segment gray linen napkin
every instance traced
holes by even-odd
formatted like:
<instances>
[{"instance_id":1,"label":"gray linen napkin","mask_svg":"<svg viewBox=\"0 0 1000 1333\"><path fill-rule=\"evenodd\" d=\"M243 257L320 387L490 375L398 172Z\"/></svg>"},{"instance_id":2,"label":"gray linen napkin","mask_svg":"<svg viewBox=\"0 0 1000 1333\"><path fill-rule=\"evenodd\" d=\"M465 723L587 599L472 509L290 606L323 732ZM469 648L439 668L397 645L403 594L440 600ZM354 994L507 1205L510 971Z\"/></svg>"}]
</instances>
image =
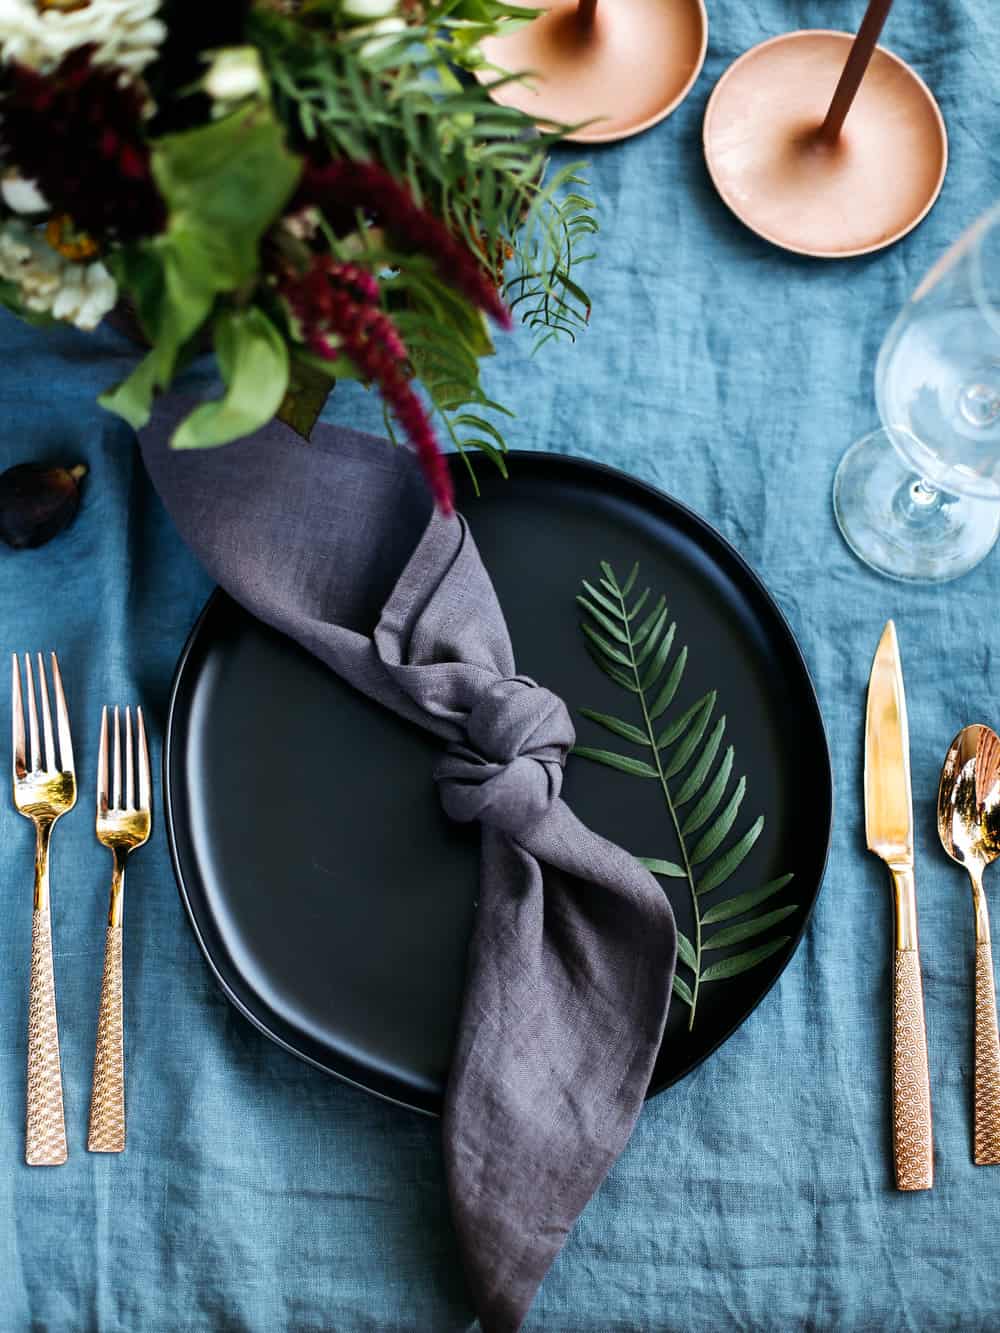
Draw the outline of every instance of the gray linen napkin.
<instances>
[{"instance_id":1,"label":"gray linen napkin","mask_svg":"<svg viewBox=\"0 0 1000 1333\"><path fill-rule=\"evenodd\" d=\"M485 1333L515 1333L571 1226L625 1146L641 1107L664 1030L677 941L672 914L658 883L632 857L583 826L559 797L565 756L575 737L564 702L517 671L503 615L464 519L434 512L411 454L354 431L320 427L308 445L278 423L224 450L180 453L167 449L169 434L191 404L167 399L140 437L148 472L184 538L223 588L254 615L298 641L361 691L441 737L445 744L435 776L448 815L483 824L480 897L443 1120L445 1159L453 1217L473 1300Z\"/></svg>"}]
</instances>

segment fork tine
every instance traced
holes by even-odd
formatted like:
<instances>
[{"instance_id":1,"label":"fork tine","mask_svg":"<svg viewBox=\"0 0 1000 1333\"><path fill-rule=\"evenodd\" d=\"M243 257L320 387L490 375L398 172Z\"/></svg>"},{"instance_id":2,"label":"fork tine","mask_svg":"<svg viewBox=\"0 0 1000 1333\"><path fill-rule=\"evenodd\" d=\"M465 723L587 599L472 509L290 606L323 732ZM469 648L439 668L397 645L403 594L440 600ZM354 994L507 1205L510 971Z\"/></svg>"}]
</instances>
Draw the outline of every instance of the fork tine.
<instances>
[{"instance_id":1,"label":"fork tine","mask_svg":"<svg viewBox=\"0 0 1000 1333\"><path fill-rule=\"evenodd\" d=\"M32 666L29 653L24 655L26 674L26 688L28 707L30 760L32 772L36 772L41 768L39 742L38 722Z\"/></svg>"},{"instance_id":2,"label":"fork tine","mask_svg":"<svg viewBox=\"0 0 1000 1333\"><path fill-rule=\"evenodd\" d=\"M51 664L56 707L57 727L59 739L60 761L61 771L74 774L74 758L68 713L61 674L56 654L51 652Z\"/></svg>"},{"instance_id":3,"label":"fork tine","mask_svg":"<svg viewBox=\"0 0 1000 1333\"><path fill-rule=\"evenodd\" d=\"M112 787L112 808L117 809L121 808L121 749L120 726L120 710L116 704L114 711L114 741Z\"/></svg>"},{"instance_id":4,"label":"fork tine","mask_svg":"<svg viewBox=\"0 0 1000 1333\"><path fill-rule=\"evenodd\" d=\"M108 730L107 707L103 706L102 711L99 744L97 786L97 806L98 816L106 814L108 807Z\"/></svg>"},{"instance_id":5,"label":"fork tine","mask_svg":"<svg viewBox=\"0 0 1000 1333\"><path fill-rule=\"evenodd\" d=\"M142 709L138 706L137 711L138 786L138 809L149 814L151 807L151 781L149 753Z\"/></svg>"},{"instance_id":6,"label":"fork tine","mask_svg":"<svg viewBox=\"0 0 1000 1333\"><path fill-rule=\"evenodd\" d=\"M130 810L135 809L134 798L134 773L132 719L131 707L127 705L125 717L125 807Z\"/></svg>"},{"instance_id":7,"label":"fork tine","mask_svg":"<svg viewBox=\"0 0 1000 1333\"><path fill-rule=\"evenodd\" d=\"M53 774L56 770L55 751L48 687L42 653L37 652L37 663L42 716L45 758L45 767L48 772Z\"/></svg>"},{"instance_id":8,"label":"fork tine","mask_svg":"<svg viewBox=\"0 0 1000 1333\"><path fill-rule=\"evenodd\" d=\"M26 768L24 717L19 662L16 654L12 654L12 735L13 771L15 780L25 775Z\"/></svg>"}]
</instances>

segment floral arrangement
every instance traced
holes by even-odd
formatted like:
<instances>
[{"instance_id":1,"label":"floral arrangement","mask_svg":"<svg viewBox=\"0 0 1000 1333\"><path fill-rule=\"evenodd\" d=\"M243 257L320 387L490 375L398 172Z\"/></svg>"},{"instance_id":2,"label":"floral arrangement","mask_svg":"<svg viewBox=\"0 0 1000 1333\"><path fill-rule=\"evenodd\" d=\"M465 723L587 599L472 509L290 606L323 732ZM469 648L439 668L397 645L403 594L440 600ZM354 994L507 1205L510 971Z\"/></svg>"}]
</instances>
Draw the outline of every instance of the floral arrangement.
<instances>
[{"instance_id":1,"label":"floral arrangement","mask_svg":"<svg viewBox=\"0 0 1000 1333\"><path fill-rule=\"evenodd\" d=\"M133 309L149 349L129 378L102 396L101 403L138 428L149 419L153 399L211 338L225 392L200 405L179 426L171 442L179 449L217 445L242 437L277 415L307 436L337 378L359 378L381 391L389 434L399 429L417 451L439 505L451 507L451 484L438 441L483 450L503 469L502 405L489 400L481 384L481 360L493 351L489 322L507 328L516 314L537 331L536 346L555 336L573 337L589 318L588 299L573 275L596 226L574 165L546 178L547 154L561 129L538 133L522 113L493 103L490 89L512 76L484 68L478 42L534 14L497 0L161 0L0 0L0 303L33 322L65 321L89 331L120 304Z\"/></svg>"}]
</instances>

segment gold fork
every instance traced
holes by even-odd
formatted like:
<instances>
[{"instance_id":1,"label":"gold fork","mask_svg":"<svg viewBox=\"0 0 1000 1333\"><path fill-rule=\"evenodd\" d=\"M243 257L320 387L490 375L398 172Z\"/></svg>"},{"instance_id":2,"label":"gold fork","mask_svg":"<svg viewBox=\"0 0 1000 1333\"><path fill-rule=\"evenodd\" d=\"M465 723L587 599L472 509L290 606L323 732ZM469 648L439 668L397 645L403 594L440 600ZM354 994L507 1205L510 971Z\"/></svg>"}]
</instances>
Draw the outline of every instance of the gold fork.
<instances>
[{"instance_id":1,"label":"gold fork","mask_svg":"<svg viewBox=\"0 0 1000 1333\"><path fill-rule=\"evenodd\" d=\"M63 686L56 655L50 654L59 749L57 764L47 681L41 652L37 656L45 761L42 767L35 689L30 655L25 654L29 753L25 743L24 706L17 655L12 656L13 797L16 809L34 823L36 838L30 983L26 1115L26 1160L29 1165L58 1165L67 1161L67 1151L52 953L48 860L51 832L56 821L76 804L76 785L70 728Z\"/></svg>"},{"instance_id":2,"label":"gold fork","mask_svg":"<svg viewBox=\"0 0 1000 1333\"><path fill-rule=\"evenodd\" d=\"M112 851L113 866L89 1120L88 1149L94 1152L123 1152L125 1144L122 943L123 898L126 860L130 853L148 840L151 827L151 788L149 754L142 710L137 708L136 762L133 758L132 709L125 709L125 790L122 802L122 754L119 707L114 708L112 776L110 798L108 780L108 707L102 711L98 765L96 832L98 840ZM138 801L135 797L135 767L138 771Z\"/></svg>"}]
</instances>

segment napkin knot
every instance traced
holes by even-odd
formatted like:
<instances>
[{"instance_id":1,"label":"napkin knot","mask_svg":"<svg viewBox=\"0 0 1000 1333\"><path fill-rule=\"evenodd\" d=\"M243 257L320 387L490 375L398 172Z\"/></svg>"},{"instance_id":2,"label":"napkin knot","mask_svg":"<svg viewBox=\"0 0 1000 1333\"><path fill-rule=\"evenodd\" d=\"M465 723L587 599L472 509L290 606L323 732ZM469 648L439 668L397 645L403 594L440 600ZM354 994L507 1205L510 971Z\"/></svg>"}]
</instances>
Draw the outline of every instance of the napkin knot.
<instances>
[{"instance_id":1,"label":"napkin knot","mask_svg":"<svg viewBox=\"0 0 1000 1333\"><path fill-rule=\"evenodd\" d=\"M576 737L568 709L558 696L526 676L495 679L467 715L464 740L451 744L435 773L445 811L453 820L465 822L476 820L515 834L544 815L560 794L565 758Z\"/></svg>"}]
</instances>

